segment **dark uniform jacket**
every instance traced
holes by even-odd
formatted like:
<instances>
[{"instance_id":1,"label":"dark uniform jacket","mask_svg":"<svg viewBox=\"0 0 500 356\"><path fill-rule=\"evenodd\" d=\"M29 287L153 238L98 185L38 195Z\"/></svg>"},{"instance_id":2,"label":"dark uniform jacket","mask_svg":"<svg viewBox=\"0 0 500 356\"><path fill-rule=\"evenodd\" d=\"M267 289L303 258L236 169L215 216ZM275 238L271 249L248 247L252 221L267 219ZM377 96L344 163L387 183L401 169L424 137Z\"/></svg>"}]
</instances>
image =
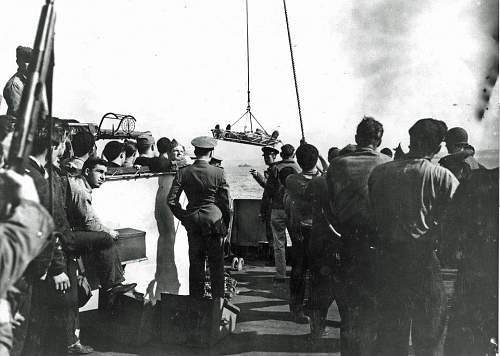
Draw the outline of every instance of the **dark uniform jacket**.
<instances>
[{"instance_id":1,"label":"dark uniform jacket","mask_svg":"<svg viewBox=\"0 0 500 356\"><path fill-rule=\"evenodd\" d=\"M319 176L319 171L313 176L310 175L306 176L302 173L289 175L286 180L286 190L292 202L293 215L296 219L295 224L305 223L312 224L312 214L313 212L312 197L308 187L314 177L315 178Z\"/></svg>"},{"instance_id":2,"label":"dark uniform jacket","mask_svg":"<svg viewBox=\"0 0 500 356\"><path fill-rule=\"evenodd\" d=\"M260 211L261 216L264 221L270 220L271 210L271 200L269 194L269 192L265 189L270 172L271 166L270 166L264 171L264 175L257 173L254 178L260 186L264 189L261 202Z\"/></svg>"},{"instance_id":3,"label":"dark uniform jacket","mask_svg":"<svg viewBox=\"0 0 500 356\"><path fill-rule=\"evenodd\" d=\"M284 209L283 198L284 190L280 188L283 187L282 186L279 180L279 173L283 168L288 167L292 167L298 174L301 170L297 163L292 159L288 159L273 163L269 169L269 176L266 183L266 187L264 189L264 194L268 196L270 200L270 205L271 209Z\"/></svg>"},{"instance_id":4,"label":"dark uniform jacket","mask_svg":"<svg viewBox=\"0 0 500 356\"><path fill-rule=\"evenodd\" d=\"M479 169L484 169L485 167L480 164L474 157L475 151L472 146L468 145L462 150L453 154L448 155L440 159L439 164L446 168L450 170L460 182L462 182L470 177L473 171Z\"/></svg>"},{"instance_id":5,"label":"dark uniform jacket","mask_svg":"<svg viewBox=\"0 0 500 356\"><path fill-rule=\"evenodd\" d=\"M167 172L175 170L176 164L169 159L164 157L146 157L140 156L134 161L134 165L138 165L145 166L149 167L151 172Z\"/></svg>"},{"instance_id":6,"label":"dark uniform jacket","mask_svg":"<svg viewBox=\"0 0 500 356\"><path fill-rule=\"evenodd\" d=\"M2 267L0 275L0 312L2 315L2 320L5 320L5 315L16 308L16 303L12 304L12 298L6 303L7 292L12 291L13 283L21 277L30 261L43 249L47 241L47 237L53 232L53 223L52 219L46 210L39 204L32 202L23 200L13 211L11 216L0 223L0 264ZM3 321L0 325L0 343L5 345L8 349L12 346L13 338L11 324Z\"/></svg>"},{"instance_id":7,"label":"dark uniform jacket","mask_svg":"<svg viewBox=\"0 0 500 356\"><path fill-rule=\"evenodd\" d=\"M58 238L53 238L50 243L31 263L27 271L31 278L40 279L47 271L52 277L66 271L66 264L65 257ZM30 158L26 170L26 172L33 180L39 196L41 205L50 212L49 191L49 184L45 176L45 169L39 166L37 162Z\"/></svg>"},{"instance_id":8,"label":"dark uniform jacket","mask_svg":"<svg viewBox=\"0 0 500 356\"><path fill-rule=\"evenodd\" d=\"M211 166L206 160L196 160L192 165L180 168L172 184L167 200L169 206L175 217L181 221L186 228L188 232L195 231L204 235L224 235L229 224L230 216L229 190L224 174L224 170L219 167ZM184 191L188 199L188 205L184 211L179 201L180 195Z\"/></svg>"},{"instance_id":9,"label":"dark uniform jacket","mask_svg":"<svg viewBox=\"0 0 500 356\"><path fill-rule=\"evenodd\" d=\"M47 238L52 231L54 226L52 219L46 210L39 204L28 201L23 201L13 210L13 214L5 221L0 223L0 257L0 264L2 268L0 275L0 298L4 298L7 291L17 279L21 276L29 262L37 255L46 244Z\"/></svg>"},{"instance_id":10,"label":"dark uniform jacket","mask_svg":"<svg viewBox=\"0 0 500 356\"><path fill-rule=\"evenodd\" d=\"M161 156L162 157L155 157L155 158L151 163L150 167L151 171L156 172L168 172L173 170L173 165L171 160L165 157Z\"/></svg>"},{"instance_id":11,"label":"dark uniform jacket","mask_svg":"<svg viewBox=\"0 0 500 356\"><path fill-rule=\"evenodd\" d=\"M312 179L307 186L305 194L309 197L312 208L312 224L311 237L309 243L309 251L311 256L315 256L310 261L311 264L321 262L321 259L325 260L334 259L336 253L340 250L341 244L341 240L334 235L331 229L331 222L327 219L331 216L328 198L328 189L326 181L326 176L322 175Z\"/></svg>"},{"instance_id":12,"label":"dark uniform jacket","mask_svg":"<svg viewBox=\"0 0 500 356\"><path fill-rule=\"evenodd\" d=\"M332 222L337 223L341 233L349 233L358 229L370 229L371 223L371 218L368 195L368 179L373 169L378 166L386 162L391 161L389 157L371 148L359 148L354 152L335 158L329 168L326 176L332 217Z\"/></svg>"},{"instance_id":13,"label":"dark uniform jacket","mask_svg":"<svg viewBox=\"0 0 500 356\"><path fill-rule=\"evenodd\" d=\"M375 167L369 178L369 196L374 218L381 237L388 243L401 242L406 243L410 241L424 238L428 232L435 228L449 204L459 184L457 180L450 171L425 159L409 159L394 161Z\"/></svg>"}]
</instances>

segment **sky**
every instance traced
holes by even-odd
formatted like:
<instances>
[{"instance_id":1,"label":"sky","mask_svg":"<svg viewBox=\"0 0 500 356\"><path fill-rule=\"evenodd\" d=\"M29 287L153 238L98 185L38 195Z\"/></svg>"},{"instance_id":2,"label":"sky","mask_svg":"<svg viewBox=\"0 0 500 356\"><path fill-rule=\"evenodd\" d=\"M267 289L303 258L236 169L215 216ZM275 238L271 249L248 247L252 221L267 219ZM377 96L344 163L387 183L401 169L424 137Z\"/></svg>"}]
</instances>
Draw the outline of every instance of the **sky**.
<instances>
[{"instance_id":1,"label":"sky","mask_svg":"<svg viewBox=\"0 0 500 356\"><path fill-rule=\"evenodd\" d=\"M445 121L449 127L462 126L469 131L470 141L477 149L498 149L498 85L495 81L498 74L498 0L430 0L412 1L390 0L287 0L287 5L306 140L316 145L325 156L329 147L353 143L356 125L364 115L372 116L383 123L385 131L382 146L395 147L400 141L406 150L408 143L408 129L419 118L432 117ZM245 112L247 83L246 61L245 0L98 0L56 1L56 64L54 78L54 115L62 118L97 123L106 112L134 115L138 130L151 130L156 139L162 136L176 139L188 146L193 136L208 135L215 124L231 124ZM297 145L300 138L300 129L282 0L249 0L251 109L254 115L269 132L278 129L282 140ZM42 0L17 0L3 3L0 15L0 32L7 35L0 42L0 82L5 83L16 70L15 49L17 45L33 45ZM227 160L246 160L259 158L261 153L257 147L220 142L215 153ZM0 113L5 113L6 105L4 101L0 106ZM243 130L243 124L233 128Z\"/></svg>"}]
</instances>

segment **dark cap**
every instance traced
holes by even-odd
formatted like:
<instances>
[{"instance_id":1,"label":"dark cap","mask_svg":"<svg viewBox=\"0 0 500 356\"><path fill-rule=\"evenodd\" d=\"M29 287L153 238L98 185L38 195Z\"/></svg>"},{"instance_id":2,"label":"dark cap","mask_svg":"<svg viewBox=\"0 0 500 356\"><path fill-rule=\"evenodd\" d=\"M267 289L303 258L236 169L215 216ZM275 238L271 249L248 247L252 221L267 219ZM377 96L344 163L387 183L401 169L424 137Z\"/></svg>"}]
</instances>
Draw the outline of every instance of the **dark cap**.
<instances>
[{"instance_id":1,"label":"dark cap","mask_svg":"<svg viewBox=\"0 0 500 356\"><path fill-rule=\"evenodd\" d=\"M141 134L137 139L137 145L140 146L147 146L152 145L156 142L151 134Z\"/></svg>"},{"instance_id":2,"label":"dark cap","mask_svg":"<svg viewBox=\"0 0 500 356\"><path fill-rule=\"evenodd\" d=\"M468 142L468 135L464 128L459 127L455 127L450 129L449 129L447 133L446 132L445 140L447 143L454 144L467 144Z\"/></svg>"},{"instance_id":3,"label":"dark cap","mask_svg":"<svg viewBox=\"0 0 500 356\"><path fill-rule=\"evenodd\" d=\"M380 150L381 153L386 155L391 158L393 157L393 153L391 149L387 147L384 148Z\"/></svg>"},{"instance_id":4,"label":"dark cap","mask_svg":"<svg viewBox=\"0 0 500 356\"><path fill-rule=\"evenodd\" d=\"M161 137L157 142L157 148L160 153L164 153L169 151L170 150L171 142L167 137Z\"/></svg>"},{"instance_id":5,"label":"dark cap","mask_svg":"<svg viewBox=\"0 0 500 356\"><path fill-rule=\"evenodd\" d=\"M16 57L18 61L21 61L25 63L29 63L31 61L33 49L29 47L19 46L16 49Z\"/></svg>"},{"instance_id":6,"label":"dark cap","mask_svg":"<svg viewBox=\"0 0 500 356\"><path fill-rule=\"evenodd\" d=\"M222 158L218 156L212 155L210 162L222 162L223 160Z\"/></svg>"},{"instance_id":7,"label":"dark cap","mask_svg":"<svg viewBox=\"0 0 500 356\"><path fill-rule=\"evenodd\" d=\"M280 153L279 152L275 147L271 146L263 146L265 147L261 147L263 148L261 149L263 153L270 152L276 154Z\"/></svg>"},{"instance_id":8,"label":"dark cap","mask_svg":"<svg viewBox=\"0 0 500 356\"><path fill-rule=\"evenodd\" d=\"M286 157L290 157L293 156L294 152L295 152L295 148L290 144L286 144L281 147L281 154Z\"/></svg>"},{"instance_id":9,"label":"dark cap","mask_svg":"<svg viewBox=\"0 0 500 356\"><path fill-rule=\"evenodd\" d=\"M110 162L114 160L119 157L121 153L126 151L124 143L117 141L109 141L105 146L103 150L102 155Z\"/></svg>"},{"instance_id":10,"label":"dark cap","mask_svg":"<svg viewBox=\"0 0 500 356\"><path fill-rule=\"evenodd\" d=\"M437 146L443 141L447 131L447 125L443 121L437 120L430 118L426 118L417 121L409 130L410 136L415 138L419 140L425 141L428 145Z\"/></svg>"},{"instance_id":11,"label":"dark cap","mask_svg":"<svg viewBox=\"0 0 500 356\"><path fill-rule=\"evenodd\" d=\"M214 139L210 137L206 136L195 137L191 142L191 144L195 147L206 149L212 149L217 145L217 141Z\"/></svg>"}]
</instances>

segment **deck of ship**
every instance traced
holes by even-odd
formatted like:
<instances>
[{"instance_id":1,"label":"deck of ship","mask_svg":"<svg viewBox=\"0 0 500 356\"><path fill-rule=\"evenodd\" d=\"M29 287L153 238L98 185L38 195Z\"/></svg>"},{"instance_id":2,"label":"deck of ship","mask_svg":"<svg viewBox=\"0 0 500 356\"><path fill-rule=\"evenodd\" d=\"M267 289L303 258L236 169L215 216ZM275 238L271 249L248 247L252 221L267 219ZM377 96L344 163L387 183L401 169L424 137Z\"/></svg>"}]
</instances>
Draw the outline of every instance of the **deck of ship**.
<instances>
[{"instance_id":1,"label":"deck of ship","mask_svg":"<svg viewBox=\"0 0 500 356\"><path fill-rule=\"evenodd\" d=\"M302 325L293 322L290 317L287 298L288 290L288 282L279 287L273 284L274 267L264 267L260 262L248 262L243 271L231 273L237 279L239 293L230 301L241 309L235 332L222 340L210 349L187 347L177 345L163 344L158 340L152 341L141 347L134 347L112 341L98 332L99 328L94 328L86 322L87 327L82 327L82 341L93 346L97 351L92 355L143 355L147 356L160 355L325 355L340 355L339 334L339 322L340 318L335 303L330 307L327 326L328 335L314 343L309 342L307 335L309 331L309 325Z\"/></svg>"}]
</instances>

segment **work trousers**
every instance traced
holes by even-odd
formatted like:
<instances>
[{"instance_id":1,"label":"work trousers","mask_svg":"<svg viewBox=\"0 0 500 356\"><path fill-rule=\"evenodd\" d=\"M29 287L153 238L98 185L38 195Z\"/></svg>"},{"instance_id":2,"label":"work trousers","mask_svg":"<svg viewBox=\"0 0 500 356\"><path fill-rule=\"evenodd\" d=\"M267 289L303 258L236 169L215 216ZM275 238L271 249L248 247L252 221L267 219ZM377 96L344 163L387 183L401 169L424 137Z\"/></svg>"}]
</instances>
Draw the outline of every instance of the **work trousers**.
<instances>
[{"instance_id":1,"label":"work trousers","mask_svg":"<svg viewBox=\"0 0 500 356\"><path fill-rule=\"evenodd\" d=\"M68 260L68 267L67 272L70 279L71 287L64 294L56 289L51 276L48 276L46 280L38 280L33 283L32 292L31 308L26 339L21 355L31 356L42 355L62 355L66 354L67 346L71 345L78 340L75 331L78 327L78 298L76 280L76 262L72 260Z\"/></svg>"},{"instance_id":2,"label":"work trousers","mask_svg":"<svg viewBox=\"0 0 500 356\"><path fill-rule=\"evenodd\" d=\"M210 271L211 292L213 298L220 297L224 297L224 270L223 247L223 236L204 235L188 232L189 252L190 267L189 268L189 287L190 295L200 298L204 296L205 284L205 261L208 257L208 264Z\"/></svg>"},{"instance_id":3,"label":"work trousers","mask_svg":"<svg viewBox=\"0 0 500 356\"><path fill-rule=\"evenodd\" d=\"M79 309L78 305L79 301L78 296L77 275L78 265L76 260L69 258L68 257L67 264L68 275L70 280L70 288L65 294L69 294L68 301L72 301L65 305L60 304L53 307L54 313L54 319L57 332L56 337L63 338L60 343L67 347L79 341Z\"/></svg>"},{"instance_id":4,"label":"work trousers","mask_svg":"<svg viewBox=\"0 0 500 356\"><path fill-rule=\"evenodd\" d=\"M24 347L29 327L33 288L33 282L24 275L21 279L16 282L15 287L19 292L10 294L9 298L12 314L16 312L22 315L26 319L20 325L12 329L12 348L10 354L12 356L16 356L20 355Z\"/></svg>"},{"instance_id":5,"label":"work trousers","mask_svg":"<svg viewBox=\"0 0 500 356\"><path fill-rule=\"evenodd\" d=\"M337 296L341 290L339 274L339 261L337 260L338 246L338 242L334 241L334 238L324 233L317 236L312 234L309 240L308 257L309 267L311 275L310 286L310 295L307 308L313 311L317 311L321 318L326 319L329 307L336 299L341 319L344 311L342 302Z\"/></svg>"},{"instance_id":6,"label":"work trousers","mask_svg":"<svg viewBox=\"0 0 500 356\"><path fill-rule=\"evenodd\" d=\"M273 235L274 256L275 260L276 273L276 277L281 278L286 278L286 245L287 241L286 238L287 216L284 209L272 209L271 214L271 224Z\"/></svg>"},{"instance_id":7,"label":"work trousers","mask_svg":"<svg viewBox=\"0 0 500 356\"><path fill-rule=\"evenodd\" d=\"M106 290L124 281L124 274L117 248L114 241L110 235L104 232L74 231L69 236L64 238L64 248L71 254L75 256L83 256L84 260L87 265L95 265L97 270L97 275L100 281L101 287Z\"/></svg>"},{"instance_id":8,"label":"work trousers","mask_svg":"<svg viewBox=\"0 0 500 356\"><path fill-rule=\"evenodd\" d=\"M418 240L412 240L385 246L377 253L378 290L377 297L379 317L378 323L379 327L376 352L377 355L408 355L409 334L411 329L412 343L416 356L434 356L443 355L447 313L447 300L441 276L440 264L430 242Z\"/></svg>"},{"instance_id":9,"label":"work trousers","mask_svg":"<svg viewBox=\"0 0 500 356\"><path fill-rule=\"evenodd\" d=\"M306 274L308 267L308 254L306 249L307 247L310 234L310 227L298 227L296 230L298 234L291 234L292 244L290 251L291 263L290 294L290 311L295 312L302 311L304 307L304 300L306 288Z\"/></svg>"},{"instance_id":10,"label":"work trousers","mask_svg":"<svg viewBox=\"0 0 500 356\"><path fill-rule=\"evenodd\" d=\"M341 314L341 355L370 355L373 350L376 334L375 276L374 271L375 250L371 249L368 242L369 237L368 233L354 229L350 231L344 231L342 236L343 244L340 250L341 265L339 274L341 283L341 287L337 289L337 300Z\"/></svg>"},{"instance_id":11,"label":"work trousers","mask_svg":"<svg viewBox=\"0 0 500 356\"><path fill-rule=\"evenodd\" d=\"M271 217L270 215L265 217L265 222L266 238L270 246L273 246L274 240L273 236L273 232L271 222Z\"/></svg>"},{"instance_id":12,"label":"work trousers","mask_svg":"<svg viewBox=\"0 0 500 356\"><path fill-rule=\"evenodd\" d=\"M483 242L483 246L477 250L467 251L470 255L463 259L459 265L458 273L455 288L454 302L448 325L445 347L445 356L476 356L493 355L493 346L490 341L491 337L498 339L498 250L495 242L490 245Z\"/></svg>"}]
</instances>

